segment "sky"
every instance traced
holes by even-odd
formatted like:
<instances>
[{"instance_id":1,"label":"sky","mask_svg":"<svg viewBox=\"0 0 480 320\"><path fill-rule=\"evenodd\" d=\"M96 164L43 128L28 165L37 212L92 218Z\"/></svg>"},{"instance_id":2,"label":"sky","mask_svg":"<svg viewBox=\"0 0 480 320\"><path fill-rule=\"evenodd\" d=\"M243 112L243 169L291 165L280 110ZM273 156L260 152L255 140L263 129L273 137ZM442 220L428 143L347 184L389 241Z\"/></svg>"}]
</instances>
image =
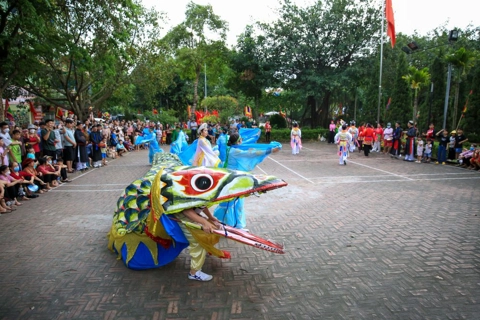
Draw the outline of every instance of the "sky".
<instances>
[{"instance_id":1,"label":"sky","mask_svg":"<svg viewBox=\"0 0 480 320\"><path fill-rule=\"evenodd\" d=\"M410 36L417 31L421 36L449 21L446 25L448 30L455 28L464 28L470 23L475 26L480 26L480 16L476 10L478 0L458 0L452 1L430 0L392 0L392 5L394 10L396 33L400 32ZM276 16L275 9L280 6L279 0L193 0L198 4L204 5L208 4L212 5L214 12L229 23L229 31L227 35L227 43L233 46L236 42L236 37L243 32L246 25L257 21L266 22L275 20ZM165 12L169 20L165 32L173 26L184 21L186 5L192 0L175 0L171 1L159 0L141 0L146 7L154 7L159 11ZM302 6L314 3L314 0L291 0L298 5ZM377 5L381 5L380 0Z\"/></svg>"}]
</instances>

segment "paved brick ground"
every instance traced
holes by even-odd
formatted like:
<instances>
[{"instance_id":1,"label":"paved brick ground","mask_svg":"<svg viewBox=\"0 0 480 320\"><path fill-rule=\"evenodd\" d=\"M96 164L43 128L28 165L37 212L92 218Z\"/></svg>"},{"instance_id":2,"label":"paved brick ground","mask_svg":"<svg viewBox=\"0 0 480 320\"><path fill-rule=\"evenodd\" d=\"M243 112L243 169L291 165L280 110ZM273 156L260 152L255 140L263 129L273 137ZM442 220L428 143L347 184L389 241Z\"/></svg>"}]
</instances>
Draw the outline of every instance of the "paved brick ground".
<instances>
[{"instance_id":1,"label":"paved brick ground","mask_svg":"<svg viewBox=\"0 0 480 320\"><path fill-rule=\"evenodd\" d=\"M188 255L183 253L171 264L159 269L139 272L126 269L106 247L113 207L119 194L126 185L147 172L147 152L133 153L111 162L108 167L92 170L83 175L75 175L75 181L24 204L16 212L0 216L0 319L304 319L478 319L480 314L480 174L455 167L408 163L377 154L367 158L357 153L353 154L347 166L338 166L334 146L323 143L307 143L299 156L292 156L288 147L265 161L256 171L280 176L290 183L288 187L246 200L249 227L252 232L286 243L287 255L276 255L224 240L220 246L231 251L232 260L207 259L204 270L214 275L214 280L206 284L187 280Z\"/></svg>"}]
</instances>

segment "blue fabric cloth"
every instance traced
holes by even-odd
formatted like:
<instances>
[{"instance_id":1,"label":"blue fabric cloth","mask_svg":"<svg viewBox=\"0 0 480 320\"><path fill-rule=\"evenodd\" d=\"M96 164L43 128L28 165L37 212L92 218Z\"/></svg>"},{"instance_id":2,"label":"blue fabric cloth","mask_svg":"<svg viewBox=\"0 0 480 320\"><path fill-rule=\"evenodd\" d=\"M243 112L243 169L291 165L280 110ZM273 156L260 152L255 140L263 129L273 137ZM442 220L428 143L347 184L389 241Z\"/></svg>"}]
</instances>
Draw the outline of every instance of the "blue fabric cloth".
<instances>
[{"instance_id":1,"label":"blue fabric cloth","mask_svg":"<svg viewBox=\"0 0 480 320\"><path fill-rule=\"evenodd\" d=\"M242 139L242 143L248 144L255 143L257 142L260 137L261 131L259 128L241 128L239 131L239 135L240 135Z\"/></svg>"},{"instance_id":2,"label":"blue fabric cloth","mask_svg":"<svg viewBox=\"0 0 480 320\"><path fill-rule=\"evenodd\" d=\"M193 162L194 156L196 152L198 141L198 139L195 140L195 141L184 150L180 153L178 155L183 164L187 166L191 166Z\"/></svg>"},{"instance_id":3,"label":"blue fabric cloth","mask_svg":"<svg viewBox=\"0 0 480 320\"><path fill-rule=\"evenodd\" d=\"M282 148L281 144L277 142L272 142L269 144L259 144L255 143L247 144L241 143L241 144L228 147L222 145L221 149L226 149L227 156L223 166L229 169L244 171L251 171L271 153L274 148ZM244 198L238 198L234 200L219 204L214 211L214 216L222 222L230 226L241 229L246 227L246 215L244 209Z\"/></svg>"},{"instance_id":4,"label":"blue fabric cloth","mask_svg":"<svg viewBox=\"0 0 480 320\"><path fill-rule=\"evenodd\" d=\"M170 148L170 153L179 155L182 151L187 149L188 147L188 145L185 134L183 131L179 131L177 139L173 142L171 143Z\"/></svg>"},{"instance_id":5,"label":"blue fabric cloth","mask_svg":"<svg viewBox=\"0 0 480 320\"><path fill-rule=\"evenodd\" d=\"M128 264L128 268L136 270L142 270L160 267L172 262L181 252L183 250L188 247L189 243L177 222L170 220L167 215L162 215L160 219L167 233L171 236L174 241L168 248L166 248L159 244L157 244L158 256L158 262L156 265L151 253L147 247L142 243L140 243L134 255ZM122 248L122 259L125 265L128 253L125 243Z\"/></svg>"},{"instance_id":6,"label":"blue fabric cloth","mask_svg":"<svg viewBox=\"0 0 480 320\"><path fill-rule=\"evenodd\" d=\"M215 208L214 215L217 219L230 226L241 229L246 227L246 215L244 209L244 198L238 198L231 201L221 203Z\"/></svg>"},{"instance_id":7,"label":"blue fabric cloth","mask_svg":"<svg viewBox=\"0 0 480 320\"><path fill-rule=\"evenodd\" d=\"M155 130L151 131L147 128L146 128L142 130L144 131L142 136L138 136L135 142L135 145L138 145L148 143L149 147L149 163L152 164L153 162L154 155L159 152L163 152L164 151L160 148L156 139L156 132Z\"/></svg>"},{"instance_id":8,"label":"blue fabric cloth","mask_svg":"<svg viewBox=\"0 0 480 320\"><path fill-rule=\"evenodd\" d=\"M278 142L273 141L269 144L259 144L255 143L251 144L247 144L243 143L238 145L231 146L228 153L226 157L227 164L225 167L225 160L223 163L223 167L236 170L247 171L252 171L260 163L271 153L272 149L277 148L281 149L282 145ZM228 147L222 145L219 149L220 155L223 151L226 155Z\"/></svg>"}]
</instances>

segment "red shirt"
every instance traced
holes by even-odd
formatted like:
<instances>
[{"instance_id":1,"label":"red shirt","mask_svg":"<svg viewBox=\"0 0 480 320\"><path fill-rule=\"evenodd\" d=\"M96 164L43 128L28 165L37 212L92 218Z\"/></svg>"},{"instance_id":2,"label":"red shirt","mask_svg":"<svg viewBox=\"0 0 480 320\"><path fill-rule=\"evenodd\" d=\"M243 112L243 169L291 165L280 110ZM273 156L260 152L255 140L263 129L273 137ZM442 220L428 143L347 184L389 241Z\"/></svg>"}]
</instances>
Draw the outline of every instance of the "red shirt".
<instances>
[{"instance_id":1,"label":"red shirt","mask_svg":"<svg viewBox=\"0 0 480 320\"><path fill-rule=\"evenodd\" d=\"M265 130L266 132L270 132L271 130L271 125L268 123L266 123L265 126Z\"/></svg>"},{"instance_id":2,"label":"red shirt","mask_svg":"<svg viewBox=\"0 0 480 320\"><path fill-rule=\"evenodd\" d=\"M367 128L363 130L361 134L364 138L365 141L373 141L374 139L374 130L372 128L368 127Z\"/></svg>"},{"instance_id":3,"label":"red shirt","mask_svg":"<svg viewBox=\"0 0 480 320\"><path fill-rule=\"evenodd\" d=\"M32 142L36 142L36 143L32 145L35 152L35 153L40 152L39 139L37 139L38 135L36 134L35 134L32 136L28 135L25 137L26 143Z\"/></svg>"}]
</instances>

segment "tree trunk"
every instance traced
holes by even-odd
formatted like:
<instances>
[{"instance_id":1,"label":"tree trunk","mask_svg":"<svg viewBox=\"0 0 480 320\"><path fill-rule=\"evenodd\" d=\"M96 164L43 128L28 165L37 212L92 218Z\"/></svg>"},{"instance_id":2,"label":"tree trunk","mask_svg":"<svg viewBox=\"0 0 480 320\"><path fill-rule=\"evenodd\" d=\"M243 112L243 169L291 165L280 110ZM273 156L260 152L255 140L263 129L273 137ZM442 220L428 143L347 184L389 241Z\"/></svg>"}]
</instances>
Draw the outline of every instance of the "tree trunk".
<instances>
[{"instance_id":1,"label":"tree trunk","mask_svg":"<svg viewBox=\"0 0 480 320\"><path fill-rule=\"evenodd\" d=\"M0 88L0 122L3 122L5 119L5 114L3 100L2 101L3 97L3 90L4 89Z\"/></svg>"},{"instance_id":2,"label":"tree trunk","mask_svg":"<svg viewBox=\"0 0 480 320\"><path fill-rule=\"evenodd\" d=\"M307 107L311 108L310 109L311 120L310 123L311 128L313 128L316 126L317 120L317 113L316 108L317 106L315 97L310 95L310 96L307 97Z\"/></svg>"},{"instance_id":3,"label":"tree trunk","mask_svg":"<svg viewBox=\"0 0 480 320\"><path fill-rule=\"evenodd\" d=\"M193 99L192 110L191 111L194 116L197 108L198 100L198 86L199 82L200 72L198 69L196 72L196 77L194 83L194 94Z\"/></svg>"},{"instance_id":4,"label":"tree trunk","mask_svg":"<svg viewBox=\"0 0 480 320\"><path fill-rule=\"evenodd\" d=\"M324 94L322 101L322 104L319 112L320 120L319 125L324 128L327 128L329 123L328 118L329 118L329 114L330 100L331 92L327 90Z\"/></svg>"},{"instance_id":5,"label":"tree trunk","mask_svg":"<svg viewBox=\"0 0 480 320\"><path fill-rule=\"evenodd\" d=\"M413 116L412 121L416 122L416 119L418 107L418 89L415 89L414 95L414 99Z\"/></svg>"},{"instance_id":6,"label":"tree trunk","mask_svg":"<svg viewBox=\"0 0 480 320\"><path fill-rule=\"evenodd\" d=\"M459 94L460 82L461 81L457 80L455 86L455 91L454 106L454 110L452 120L453 118L452 126L452 130L454 130L456 128L457 124L458 104L459 100Z\"/></svg>"}]
</instances>

